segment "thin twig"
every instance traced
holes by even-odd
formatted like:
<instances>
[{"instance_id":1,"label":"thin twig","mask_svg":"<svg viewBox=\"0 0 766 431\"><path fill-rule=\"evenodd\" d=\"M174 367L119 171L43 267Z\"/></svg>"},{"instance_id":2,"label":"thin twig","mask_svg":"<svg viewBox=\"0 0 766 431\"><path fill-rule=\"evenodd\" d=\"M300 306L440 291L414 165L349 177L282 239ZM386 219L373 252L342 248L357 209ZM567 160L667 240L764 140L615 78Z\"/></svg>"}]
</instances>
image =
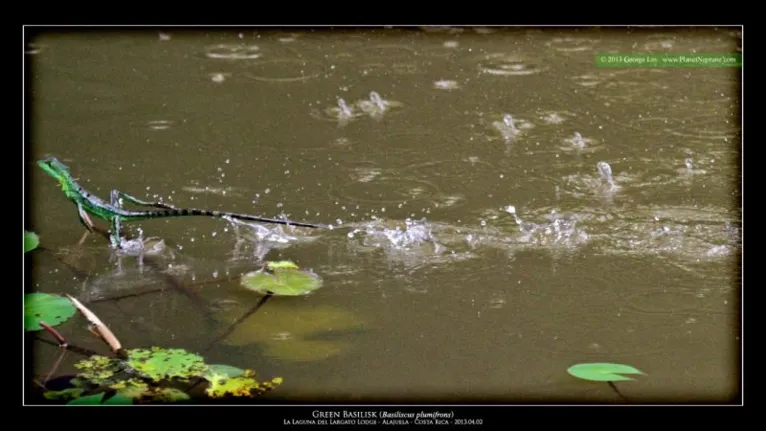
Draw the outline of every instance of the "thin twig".
<instances>
[{"instance_id":1,"label":"thin twig","mask_svg":"<svg viewBox=\"0 0 766 431\"><path fill-rule=\"evenodd\" d=\"M46 376L43 382L43 387L47 387L46 386L52 375L53 375L60 365L67 352L67 351L64 347L60 352L57 359L49 372Z\"/></svg>"},{"instance_id":2,"label":"thin twig","mask_svg":"<svg viewBox=\"0 0 766 431\"><path fill-rule=\"evenodd\" d=\"M84 356L94 356L92 355L107 356L105 355L90 349L85 348L70 344L67 344L67 346L62 348ZM51 340L46 339L38 337L35 337L34 339L41 342L55 346L60 347L57 343Z\"/></svg>"},{"instance_id":3,"label":"thin twig","mask_svg":"<svg viewBox=\"0 0 766 431\"><path fill-rule=\"evenodd\" d=\"M272 293L268 293L254 306L234 322L230 325L228 329L223 333L210 342L208 346L202 350L202 353L206 353L219 342L224 339L233 332L236 327L253 314L272 296Z\"/></svg>"}]
</instances>

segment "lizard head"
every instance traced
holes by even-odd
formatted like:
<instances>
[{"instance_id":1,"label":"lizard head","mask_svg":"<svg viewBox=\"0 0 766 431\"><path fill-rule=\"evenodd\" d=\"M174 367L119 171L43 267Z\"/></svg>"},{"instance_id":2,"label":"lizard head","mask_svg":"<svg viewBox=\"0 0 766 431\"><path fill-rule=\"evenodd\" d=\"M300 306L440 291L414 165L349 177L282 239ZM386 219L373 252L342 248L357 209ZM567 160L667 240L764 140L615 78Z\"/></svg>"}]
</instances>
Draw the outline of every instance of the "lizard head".
<instances>
[{"instance_id":1,"label":"lizard head","mask_svg":"<svg viewBox=\"0 0 766 431\"><path fill-rule=\"evenodd\" d=\"M56 179L63 184L70 178L70 173L68 167L61 162L55 157L52 157L44 159L38 161L38 166L51 176Z\"/></svg>"}]
</instances>

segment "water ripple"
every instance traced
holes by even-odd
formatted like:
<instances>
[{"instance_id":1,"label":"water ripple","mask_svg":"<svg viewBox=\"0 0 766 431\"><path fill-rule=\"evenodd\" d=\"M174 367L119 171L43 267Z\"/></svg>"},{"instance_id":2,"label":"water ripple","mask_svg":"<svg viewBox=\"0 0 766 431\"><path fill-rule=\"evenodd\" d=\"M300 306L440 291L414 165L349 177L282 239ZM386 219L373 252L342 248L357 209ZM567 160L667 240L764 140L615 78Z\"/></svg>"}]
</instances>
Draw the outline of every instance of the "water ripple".
<instances>
[{"instance_id":1,"label":"water ripple","mask_svg":"<svg viewBox=\"0 0 766 431\"><path fill-rule=\"evenodd\" d=\"M598 40L589 38L577 37L555 37L545 43L548 47L560 52L571 53L580 53L586 51L590 51L594 50Z\"/></svg>"},{"instance_id":2,"label":"water ripple","mask_svg":"<svg viewBox=\"0 0 766 431\"><path fill-rule=\"evenodd\" d=\"M274 82L293 82L304 81L321 76L326 73L325 67L316 62L302 59L295 59L286 58L264 61L260 61L248 66L247 71L243 74L248 77L259 81Z\"/></svg>"},{"instance_id":3,"label":"water ripple","mask_svg":"<svg viewBox=\"0 0 766 431\"><path fill-rule=\"evenodd\" d=\"M205 52L205 56L212 59L237 60L247 60L260 58L262 54L258 45L249 45L238 43L236 44L230 43L228 44L219 44L206 47Z\"/></svg>"},{"instance_id":4,"label":"water ripple","mask_svg":"<svg viewBox=\"0 0 766 431\"><path fill-rule=\"evenodd\" d=\"M485 74L500 76L524 76L538 74L547 70L549 66L542 64L541 60L515 54L499 53L491 53L485 55L478 65L479 70Z\"/></svg>"},{"instance_id":5,"label":"water ripple","mask_svg":"<svg viewBox=\"0 0 766 431\"><path fill-rule=\"evenodd\" d=\"M440 193L439 187L431 181L415 177L402 175L392 171L384 171L365 182L353 181L332 188L329 192L330 196L334 199L346 202L350 205L361 203L372 204L398 204L404 202L414 202L433 198Z\"/></svg>"}]
</instances>

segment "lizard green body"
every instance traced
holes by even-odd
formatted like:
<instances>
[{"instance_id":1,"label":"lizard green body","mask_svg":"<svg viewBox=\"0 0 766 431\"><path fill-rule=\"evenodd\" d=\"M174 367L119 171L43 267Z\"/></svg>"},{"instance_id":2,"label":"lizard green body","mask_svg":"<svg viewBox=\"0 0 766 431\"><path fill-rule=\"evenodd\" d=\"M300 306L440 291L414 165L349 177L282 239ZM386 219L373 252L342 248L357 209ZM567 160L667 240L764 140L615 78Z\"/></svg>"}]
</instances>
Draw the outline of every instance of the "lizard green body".
<instances>
[{"instance_id":1,"label":"lizard green body","mask_svg":"<svg viewBox=\"0 0 766 431\"><path fill-rule=\"evenodd\" d=\"M228 212L199 209L177 208L164 203L143 201L118 190L112 190L109 204L86 190L72 177L68 167L54 157L38 160L38 166L58 181L64 193L77 207L79 219L89 231L93 232L93 224L90 218L89 214L111 223L112 229L110 240L113 247L119 247L120 241L120 223L124 222L169 217L192 216L226 217L243 220L316 228L329 227L325 225L299 222L287 220L266 218L252 215ZM121 198L138 205L157 208L153 210L138 211L122 209Z\"/></svg>"}]
</instances>

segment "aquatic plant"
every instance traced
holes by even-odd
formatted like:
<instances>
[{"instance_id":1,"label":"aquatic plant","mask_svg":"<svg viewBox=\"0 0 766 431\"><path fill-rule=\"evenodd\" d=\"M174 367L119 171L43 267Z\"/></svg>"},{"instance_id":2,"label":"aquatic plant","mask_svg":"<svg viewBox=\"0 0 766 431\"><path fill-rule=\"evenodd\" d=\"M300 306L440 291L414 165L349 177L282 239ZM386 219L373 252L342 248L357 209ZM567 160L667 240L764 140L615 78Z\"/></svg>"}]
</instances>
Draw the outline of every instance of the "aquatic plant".
<instances>
[{"instance_id":1,"label":"aquatic plant","mask_svg":"<svg viewBox=\"0 0 766 431\"><path fill-rule=\"evenodd\" d=\"M627 365L611 363L583 363L574 365L568 368L568 373L573 376L582 379L592 381L604 381L609 382L635 380L622 374L634 375L637 374L646 375L643 372L631 366Z\"/></svg>"},{"instance_id":2,"label":"aquatic plant","mask_svg":"<svg viewBox=\"0 0 766 431\"><path fill-rule=\"evenodd\" d=\"M617 388L614 382L621 381L631 381L635 379L624 375L645 375L645 373L631 366L622 364L610 363L582 363L568 367L567 372L571 375L580 379L599 382L607 382L609 386L624 402L628 400Z\"/></svg>"},{"instance_id":3,"label":"aquatic plant","mask_svg":"<svg viewBox=\"0 0 766 431\"><path fill-rule=\"evenodd\" d=\"M33 232L25 231L24 232L24 254L35 249L39 246L39 239L38 235Z\"/></svg>"},{"instance_id":4,"label":"aquatic plant","mask_svg":"<svg viewBox=\"0 0 766 431\"><path fill-rule=\"evenodd\" d=\"M242 277L241 282L244 287L258 293L279 296L294 296L307 295L322 286L322 279L316 274L310 271L302 270L295 263L288 261L276 261L274 262L268 262L262 269L245 274Z\"/></svg>"},{"instance_id":5,"label":"aquatic plant","mask_svg":"<svg viewBox=\"0 0 766 431\"><path fill-rule=\"evenodd\" d=\"M108 357L100 355L94 355L75 364L75 368L79 370L76 376L70 379L68 387L57 391L49 390L44 393L46 399L66 401L70 405L95 404L121 404L168 403L191 400L190 392L201 383L206 383L204 393L211 398L240 397L253 397L269 391L283 382L281 378L275 378L269 381L256 381L254 371L241 369L228 365L206 364L201 356L182 349L168 349L154 346L148 349L141 348L125 350L120 357Z\"/></svg>"},{"instance_id":6,"label":"aquatic plant","mask_svg":"<svg viewBox=\"0 0 766 431\"><path fill-rule=\"evenodd\" d=\"M71 405L157 403L168 403L192 400L195 388L205 388L201 395L210 398L241 397L253 397L269 391L282 382L282 378L275 378L269 381L256 381L254 371L241 369L227 365L208 365L202 356L181 349L160 347L124 349L115 335L93 312L70 295L65 297L41 293L33 293L26 296L25 311L25 329L30 332L44 329L56 339L61 350L59 357L43 382L36 382L44 388L43 395L46 399L64 401ZM51 327L71 318L78 309L89 323L89 329L109 346L114 356L106 356L68 344L62 335ZM74 364L78 370L77 374L69 380L63 389L54 390L46 385L63 358L64 349L77 351L89 357Z\"/></svg>"},{"instance_id":7,"label":"aquatic plant","mask_svg":"<svg viewBox=\"0 0 766 431\"><path fill-rule=\"evenodd\" d=\"M66 321L74 315L76 311L75 307L70 300L62 296L43 293L32 293L25 295L24 304L24 319L25 331L39 331L45 329L43 325L56 326Z\"/></svg>"}]
</instances>

